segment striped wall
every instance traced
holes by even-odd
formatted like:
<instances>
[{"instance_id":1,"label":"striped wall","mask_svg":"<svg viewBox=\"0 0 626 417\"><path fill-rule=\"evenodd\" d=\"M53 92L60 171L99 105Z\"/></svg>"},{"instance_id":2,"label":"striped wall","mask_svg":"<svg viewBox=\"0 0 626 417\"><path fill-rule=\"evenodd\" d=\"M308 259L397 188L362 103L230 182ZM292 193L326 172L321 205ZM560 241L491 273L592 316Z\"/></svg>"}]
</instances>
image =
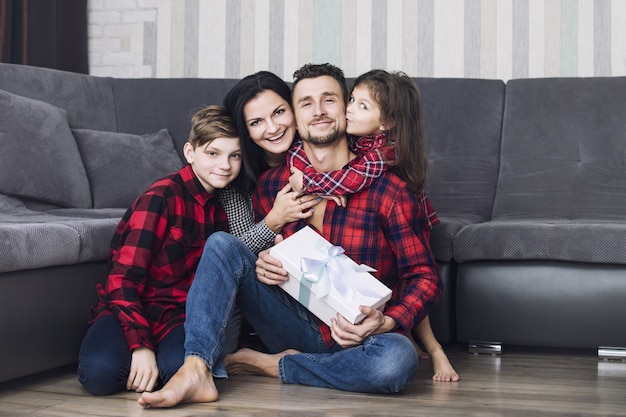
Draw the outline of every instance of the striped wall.
<instances>
[{"instance_id":1,"label":"striped wall","mask_svg":"<svg viewBox=\"0 0 626 417\"><path fill-rule=\"evenodd\" d=\"M413 76L511 79L516 78L566 76L609 76L626 75L626 0L89 0L90 72L95 75L127 77L215 77L238 78L261 69L269 69L289 81L295 69L307 62L331 62L343 68L347 76L352 77L373 68L404 71Z\"/></svg>"}]
</instances>

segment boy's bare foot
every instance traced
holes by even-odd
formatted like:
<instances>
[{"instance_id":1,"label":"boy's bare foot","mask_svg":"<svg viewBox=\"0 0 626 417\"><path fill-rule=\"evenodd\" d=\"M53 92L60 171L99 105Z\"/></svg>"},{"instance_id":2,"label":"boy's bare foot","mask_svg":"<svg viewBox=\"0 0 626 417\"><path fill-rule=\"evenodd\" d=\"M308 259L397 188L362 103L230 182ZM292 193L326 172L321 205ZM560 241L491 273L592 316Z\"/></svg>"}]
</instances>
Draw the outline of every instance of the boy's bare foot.
<instances>
[{"instance_id":1,"label":"boy's bare foot","mask_svg":"<svg viewBox=\"0 0 626 417\"><path fill-rule=\"evenodd\" d=\"M431 352L430 355L433 362L434 374L432 378L433 381L448 382L456 382L460 380L460 376L454 369L449 361L447 356L441 347L440 347Z\"/></svg>"},{"instance_id":2,"label":"boy's bare foot","mask_svg":"<svg viewBox=\"0 0 626 417\"><path fill-rule=\"evenodd\" d=\"M180 403L187 402L212 402L217 400L218 394L213 378L205 363L201 358L194 356L187 356L183 364L161 390L154 392L144 392L138 400L139 404L145 408L157 408L172 407Z\"/></svg>"},{"instance_id":3,"label":"boy's bare foot","mask_svg":"<svg viewBox=\"0 0 626 417\"><path fill-rule=\"evenodd\" d=\"M287 355L300 353L299 351L291 349L275 354L269 354L257 351L247 348L243 348L233 353L225 356L223 361L228 373L234 375L260 375L278 378L278 365L281 358Z\"/></svg>"}]
</instances>

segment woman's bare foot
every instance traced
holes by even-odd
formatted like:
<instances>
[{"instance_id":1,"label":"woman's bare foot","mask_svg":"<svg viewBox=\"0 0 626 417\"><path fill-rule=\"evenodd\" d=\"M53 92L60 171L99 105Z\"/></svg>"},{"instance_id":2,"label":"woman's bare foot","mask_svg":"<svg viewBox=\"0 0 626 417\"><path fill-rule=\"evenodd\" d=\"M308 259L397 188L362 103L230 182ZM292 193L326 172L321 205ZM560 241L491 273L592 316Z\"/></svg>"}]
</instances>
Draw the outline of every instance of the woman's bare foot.
<instances>
[{"instance_id":1,"label":"woman's bare foot","mask_svg":"<svg viewBox=\"0 0 626 417\"><path fill-rule=\"evenodd\" d=\"M228 373L234 375L260 375L278 378L278 365L281 358L287 355L300 353L299 351L291 349L275 354L269 354L257 351L247 348L243 348L233 353L225 356L223 361Z\"/></svg>"},{"instance_id":2,"label":"woman's bare foot","mask_svg":"<svg viewBox=\"0 0 626 417\"><path fill-rule=\"evenodd\" d=\"M212 402L217 400L218 394L213 378L205 363L201 358L194 356L188 356L180 368L165 385L161 390L154 392L144 392L138 400L139 404L145 408L155 408L172 407L180 403L187 402Z\"/></svg>"},{"instance_id":3,"label":"woman's bare foot","mask_svg":"<svg viewBox=\"0 0 626 417\"><path fill-rule=\"evenodd\" d=\"M433 362L434 374L432 378L433 381L448 382L456 382L460 380L459 374L455 371L443 349L440 347L434 350L429 354Z\"/></svg>"}]
</instances>

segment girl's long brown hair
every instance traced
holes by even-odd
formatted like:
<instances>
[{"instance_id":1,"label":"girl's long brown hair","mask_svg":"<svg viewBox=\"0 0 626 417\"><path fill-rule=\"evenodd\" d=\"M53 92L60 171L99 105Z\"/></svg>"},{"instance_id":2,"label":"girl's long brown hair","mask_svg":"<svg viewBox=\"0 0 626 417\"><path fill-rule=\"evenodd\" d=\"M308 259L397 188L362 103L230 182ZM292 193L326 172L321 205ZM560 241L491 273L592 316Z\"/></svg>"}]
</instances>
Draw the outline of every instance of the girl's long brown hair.
<instances>
[{"instance_id":1,"label":"girl's long brown hair","mask_svg":"<svg viewBox=\"0 0 626 417\"><path fill-rule=\"evenodd\" d=\"M419 88L413 79L403 72L388 72L383 70L375 69L363 74L355 79L354 86L364 85L368 88L373 99L377 101L381 111L381 123L388 126L387 135L388 139L395 141L395 161L387 161L394 171L400 178L404 180L413 192L418 193L422 190L426 180L428 167L422 117L422 107Z\"/></svg>"}]
</instances>

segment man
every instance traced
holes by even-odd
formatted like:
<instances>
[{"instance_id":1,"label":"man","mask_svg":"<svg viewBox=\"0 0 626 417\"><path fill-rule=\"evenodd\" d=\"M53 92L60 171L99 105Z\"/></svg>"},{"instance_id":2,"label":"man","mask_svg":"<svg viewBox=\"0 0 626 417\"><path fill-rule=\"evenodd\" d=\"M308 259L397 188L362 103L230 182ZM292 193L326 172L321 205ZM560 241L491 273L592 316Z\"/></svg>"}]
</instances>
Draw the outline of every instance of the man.
<instances>
[{"instance_id":1,"label":"man","mask_svg":"<svg viewBox=\"0 0 626 417\"><path fill-rule=\"evenodd\" d=\"M232 373L252 373L276 377L285 383L294 383L361 392L398 392L410 383L417 368L417 356L410 340L400 333L408 331L426 315L441 295L441 278L427 240L422 232L427 222L426 213L406 184L390 172L375 180L371 187L349 197L347 207L341 209L329 200L322 201L309 219L285 226L282 233L287 237L308 224L334 245L340 245L355 262L370 265L379 271L374 275L393 290L393 296L383 312L365 307L360 308L367 318L355 326L339 315L328 328L277 285L289 278L280 263L265 250L257 258L235 238L223 233L213 234L208 240L187 301L186 342L186 359L179 371L160 392L144 393L139 401L142 406L164 407L183 402L214 402L218 396L213 379L227 376L223 364ZM331 65L306 65L294 74L293 99L298 130L302 138L306 155L319 172L343 168L354 155L348 149L345 110L347 91L342 71ZM235 299L242 313L255 329L270 353L243 349L222 359L223 330ZM273 198L288 180L290 174L287 165L269 170L259 181L255 201L257 217L265 215L272 206Z\"/></svg>"}]
</instances>

